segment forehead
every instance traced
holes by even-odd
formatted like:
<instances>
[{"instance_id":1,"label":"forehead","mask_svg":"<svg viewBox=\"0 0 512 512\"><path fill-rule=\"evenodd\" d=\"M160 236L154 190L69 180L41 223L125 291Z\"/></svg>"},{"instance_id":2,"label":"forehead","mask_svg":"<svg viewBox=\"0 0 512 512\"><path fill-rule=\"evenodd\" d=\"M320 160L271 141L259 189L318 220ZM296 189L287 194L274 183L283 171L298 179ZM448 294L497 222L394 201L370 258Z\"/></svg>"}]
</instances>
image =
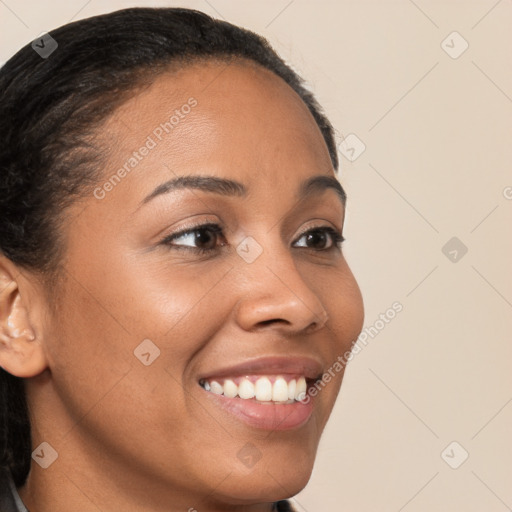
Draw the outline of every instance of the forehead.
<instances>
[{"instance_id":1,"label":"forehead","mask_svg":"<svg viewBox=\"0 0 512 512\"><path fill-rule=\"evenodd\" d=\"M109 193L109 201L117 198L124 206L133 205L160 184L180 175L208 174L243 182L250 191L273 196L282 196L285 190L295 193L299 182L307 180L313 174L334 175L329 153L321 133L313 117L304 103L291 87L273 73L256 64L243 61L196 63L180 70L162 74L151 85L134 96L123 105L102 128L102 134L108 142L108 156L103 177L103 183L114 176L115 190ZM122 173L121 182L115 175Z\"/></svg>"},{"instance_id":2,"label":"forehead","mask_svg":"<svg viewBox=\"0 0 512 512\"><path fill-rule=\"evenodd\" d=\"M331 165L326 145L314 118L298 94L278 76L266 69L249 61L236 60L229 62L199 62L178 71L162 74L150 86L123 105L113 117L110 129L116 136L116 147L127 152L139 141L151 136L157 140L160 155L171 150L177 158L179 152L188 152L188 156L213 156L213 150L224 157L230 156L237 164L237 159L251 154L253 165L259 165L269 158L291 157L295 153L297 161L304 157L314 158L328 169ZM191 97L196 105L189 109Z\"/></svg>"}]
</instances>

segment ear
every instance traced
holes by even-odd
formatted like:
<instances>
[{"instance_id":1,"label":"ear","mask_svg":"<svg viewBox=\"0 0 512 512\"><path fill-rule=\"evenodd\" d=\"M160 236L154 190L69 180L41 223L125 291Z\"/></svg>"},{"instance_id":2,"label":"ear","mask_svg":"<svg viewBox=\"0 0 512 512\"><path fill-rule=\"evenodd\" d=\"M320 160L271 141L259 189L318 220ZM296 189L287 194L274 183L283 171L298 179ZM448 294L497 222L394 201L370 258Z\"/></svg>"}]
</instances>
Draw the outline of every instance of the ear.
<instances>
[{"instance_id":1,"label":"ear","mask_svg":"<svg viewBox=\"0 0 512 512\"><path fill-rule=\"evenodd\" d=\"M30 287L30 282L14 264L4 256L0 254L0 366L9 373L15 376L25 378L33 377L44 371L47 367L47 362L41 341L36 334L35 326L31 324L30 318L29 295L35 293L36 287Z\"/></svg>"}]
</instances>

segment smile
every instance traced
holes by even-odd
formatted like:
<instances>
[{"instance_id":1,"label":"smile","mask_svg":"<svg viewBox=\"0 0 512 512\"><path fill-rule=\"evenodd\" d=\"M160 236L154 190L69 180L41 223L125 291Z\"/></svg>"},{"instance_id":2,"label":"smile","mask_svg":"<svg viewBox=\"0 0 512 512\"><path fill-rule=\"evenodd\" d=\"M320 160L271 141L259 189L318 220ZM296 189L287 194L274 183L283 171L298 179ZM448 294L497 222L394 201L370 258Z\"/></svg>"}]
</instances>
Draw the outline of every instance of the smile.
<instances>
[{"instance_id":1,"label":"smile","mask_svg":"<svg viewBox=\"0 0 512 512\"><path fill-rule=\"evenodd\" d=\"M218 395L222 395L228 398L234 398L238 397L244 400L250 400L265 404L273 403L289 405L305 399L307 391L307 382L304 376L257 375L256 375L251 376L237 377L230 378L201 380L200 385L208 392Z\"/></svg>"},{"instance_id":2,"label":"smile","mask_svg":"<svg viewBox=\"0 0 512 512\"><path fill-rule=\"evenodd\" d=\"M227 378L215 378L201 379L199 383L212 403L221 410L252 428L275 431L298 429L306 425L309 421L314 411L315 400L307 392L309 383L313 383L315 379L307 378L302 375L272 375L250 375Z\"/></svg>"}]
</instances>

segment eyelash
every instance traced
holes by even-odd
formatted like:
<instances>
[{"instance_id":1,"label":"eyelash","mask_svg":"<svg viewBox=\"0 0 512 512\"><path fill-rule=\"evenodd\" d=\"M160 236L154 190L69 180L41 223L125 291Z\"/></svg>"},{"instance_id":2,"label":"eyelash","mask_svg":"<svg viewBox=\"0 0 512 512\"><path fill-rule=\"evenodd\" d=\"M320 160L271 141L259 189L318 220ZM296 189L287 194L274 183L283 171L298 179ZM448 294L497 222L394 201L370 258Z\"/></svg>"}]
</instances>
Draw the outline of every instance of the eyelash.
<instances>
[{"instance_id":1,"label":"eyelash","mask_svg":"<svg viewBox=\"0 0 512 512\"><path fill-rule=\"evenodd\" d=\"M219 246L207 249L203 248L172 244L174 240L186 235L201 231L207 230L211 233L218 235L222 234L222 227L215 223L203 223L185 229L176 233L166 236L160 243L176 250L185 250L194 252L194 253L203 255L218 250ZM314 226L302 233L294 242L295 243L306 235L313 233L322 233L330 235L333 246L323 249L315 249L304 247L318 252L334 250L335 248L340 249L341 245L345 240L342 234L337 230L329 226ZM224 242L221 246L226 245Z\"/></svg>"}]
</instances>

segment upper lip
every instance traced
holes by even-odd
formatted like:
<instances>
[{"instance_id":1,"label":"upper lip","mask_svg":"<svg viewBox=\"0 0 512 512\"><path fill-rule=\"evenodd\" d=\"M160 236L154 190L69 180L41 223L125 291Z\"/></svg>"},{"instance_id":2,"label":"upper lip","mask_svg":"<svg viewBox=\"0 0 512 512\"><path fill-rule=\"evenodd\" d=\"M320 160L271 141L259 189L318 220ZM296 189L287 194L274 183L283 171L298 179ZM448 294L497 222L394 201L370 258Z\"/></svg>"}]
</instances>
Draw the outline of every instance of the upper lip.
<instances>
[{"instance_id":1,"label":"upper lip","mask_svg":"<svg viewBox=\"0 0 512 512\"><path fill-rule=\"evenodd\" d=\"M310 357L296 356L267 356L253 359L228 367L224 367L209 371L198 378L200 380L241 376L254 374L273 375L282 375L286 374L303 376L307 379L317 379L323 373L323 365L316 359Z\"/></svg>"}]
</instances>

